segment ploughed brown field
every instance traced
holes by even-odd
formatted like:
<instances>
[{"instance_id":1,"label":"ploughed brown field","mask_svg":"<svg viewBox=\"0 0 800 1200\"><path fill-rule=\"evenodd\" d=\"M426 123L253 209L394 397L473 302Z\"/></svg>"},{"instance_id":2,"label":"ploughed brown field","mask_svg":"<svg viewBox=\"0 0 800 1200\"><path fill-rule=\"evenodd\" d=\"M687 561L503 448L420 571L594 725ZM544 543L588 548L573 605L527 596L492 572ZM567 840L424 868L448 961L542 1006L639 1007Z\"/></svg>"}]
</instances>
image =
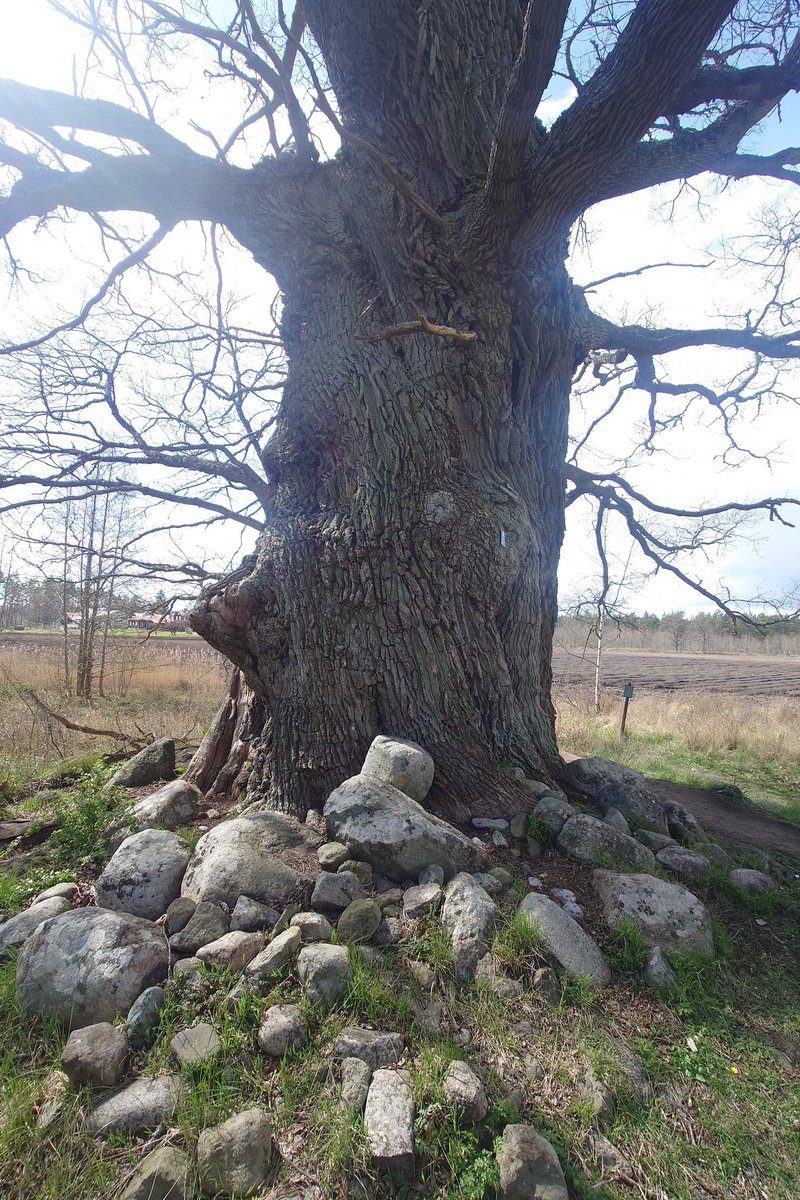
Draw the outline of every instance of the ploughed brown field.
<instances>
[{"instance_id":1,"label":"ploughed brown field","mask_svg":"<svg viewBox=\"0 0 800 1200\"><path fill-rule=\"evenodd\" d=\"M724 692L752 696L777 696L800 697L800 657L657 653L657 652L604 651L602 658L601 678L604 689L621 689L627 682L643 690ZM554 683L558 690L594 684L595 661L593 653L557 648L553 656Z\"/></svg>"}]
</instances>

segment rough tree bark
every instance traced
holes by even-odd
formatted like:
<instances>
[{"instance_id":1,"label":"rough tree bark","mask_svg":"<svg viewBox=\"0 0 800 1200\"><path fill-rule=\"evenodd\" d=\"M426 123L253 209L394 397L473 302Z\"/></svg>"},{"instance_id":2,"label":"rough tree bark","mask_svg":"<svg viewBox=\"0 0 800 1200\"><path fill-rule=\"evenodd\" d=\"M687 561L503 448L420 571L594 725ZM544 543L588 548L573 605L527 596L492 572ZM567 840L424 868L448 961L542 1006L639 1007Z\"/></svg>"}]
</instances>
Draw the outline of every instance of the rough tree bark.
<instances>
[{"instance_id":1,"label":"rough tree bark","mask_svg":"<svg viewBox=\"0 0 800 1200\"><path fill-rule=\"evenodd\" d=\"M328 66L346 132L379 147L439 220L401 194L392 178L346 137L337 161L298 168L291 215L304 214L304 237L271 211L266 227L256 194L226 219L230 229L275 274L285 296L282 331L289 364L288 383L265 466L273 486L272 508L254 560L204 598L192 617L193 627L241 668L266 712L250 782L277 808L301 815L359 767L372 737L380 731L418 740L436 759L433 805L451 818L516 811L521 795L503 769L511 765L548 780L560 769L550 694L552 637L557 608L556 572L563 532L568 401L572 373L585 352L582 315L565 268L572 211L554 187L542 189L543 229L521 252L523 163L540 130L530 122L530 90L544 61L548 76L567 6L548 6L556 31L524 29L525 5L504 0L427 5L306 0L306 18ZM419 316L473 340L408 329ZM583 150L598 161L613 150L600 135ZM587 183L587 163L573 161L574 178ZM567 153L569 129L548 154Z\"/></svg>"}]
</instances>

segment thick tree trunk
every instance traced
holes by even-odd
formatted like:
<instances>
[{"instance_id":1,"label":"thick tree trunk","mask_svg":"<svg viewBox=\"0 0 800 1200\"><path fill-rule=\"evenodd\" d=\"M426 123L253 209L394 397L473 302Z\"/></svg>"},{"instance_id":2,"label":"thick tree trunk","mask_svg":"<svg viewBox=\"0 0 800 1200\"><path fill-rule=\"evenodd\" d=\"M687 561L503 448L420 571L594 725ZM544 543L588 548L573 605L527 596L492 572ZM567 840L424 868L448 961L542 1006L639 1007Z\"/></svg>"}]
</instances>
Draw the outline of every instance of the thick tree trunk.
<instances>
[{"instance_id":1,"label":"thick tree trunk","mask_svg":"<svg viewBox=\"0 0 800 1200\"><path fill-rule=\"evenodd\" d=\"M514 765L546 779L559 767L550 694L552 634L556 612L556 570L562 534L568 391L574 362L570 284L560 262L535 275L504 276L487 263L465 265L422 250L386 227L344 263L296 262L282 317L291 373L266 464L274 490L274 507L255 554L225 585L207 594L191 619L194 628L240 667L267 714L249 781L276 808L300 814L322 804L330 789L359 769L369 743L378 731L413 738L432 752L437 766L432 805L451 817L514 811L522 796L503 769ZM473 342L415 332L372 342L366 335L414 316L414 305L434 321L477 334Z\"/></svg>"}]
</instances>

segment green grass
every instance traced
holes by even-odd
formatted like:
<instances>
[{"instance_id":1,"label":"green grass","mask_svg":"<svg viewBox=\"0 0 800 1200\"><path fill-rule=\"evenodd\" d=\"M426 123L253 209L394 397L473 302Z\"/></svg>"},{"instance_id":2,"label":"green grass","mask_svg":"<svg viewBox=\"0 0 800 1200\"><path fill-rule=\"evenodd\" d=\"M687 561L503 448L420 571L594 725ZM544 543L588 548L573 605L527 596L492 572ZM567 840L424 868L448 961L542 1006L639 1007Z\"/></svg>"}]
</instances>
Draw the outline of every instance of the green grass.
<instances>
[{"instance_id":1,"label":"green grass","mask_svg":"<svg viewBox=\"0 0 800 1200\"><path fill-rule=\"evenodd\" d=\"M570 742L569 749L581 755L596 755L617 761L653 777L689 786L724 792L726 787L745 802L800 825L800 763L790 758L768 755L758 756L745 747L699 749L688 746L683 735L631 730L623 739L601 718L587 721L579 740Z\"/></svg>"}]
</instances>

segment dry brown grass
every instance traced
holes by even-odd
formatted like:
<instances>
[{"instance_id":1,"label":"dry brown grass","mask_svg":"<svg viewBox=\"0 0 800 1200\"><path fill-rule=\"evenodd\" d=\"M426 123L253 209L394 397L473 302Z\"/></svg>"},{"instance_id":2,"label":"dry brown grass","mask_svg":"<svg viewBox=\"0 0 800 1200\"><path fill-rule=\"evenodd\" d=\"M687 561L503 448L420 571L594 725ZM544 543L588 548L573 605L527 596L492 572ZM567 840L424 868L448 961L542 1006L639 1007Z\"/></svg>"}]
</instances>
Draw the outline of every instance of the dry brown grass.
<instances>
[{"instance_id":1,"label":"dry brown grass","mask_svg":"<svg viewBox=\"0 0 800 1200\"><path fill-rule=\"evenodd\" d=\"M0 643L0 777L16 782L49 772L62 762L118 748L113 739L96 737L69 730L37 708L28 693L31 688L52 709L72 721L89 726L115 730L138 738L145 734L197 741L224 695L228 666L211 648L182 641L122 638L110 645L103 697L98 696L88 705L66 694L63 685L63 649L60 637L32 641Z\"/></svg>"},{"instance_id":2,"label":"dry brown grass","mask_svg":"<svg viewBox=\"0 0 800 1200\"><path fill-rule=\"evenodd\" d=\"M630 706L625 740L620 740L618 731L622 700L617 693L602 693L600 714L596 714L590 689L561 692L557 697L559 745L573 752L614 758L655 776L689 784L725 783L737 786L754 798L770 799L796 805L800 796L800 742L796 733L800 722L800 699L789 697L762 697L713 692L636 692Z\"/></svg>"}]
</instances>

